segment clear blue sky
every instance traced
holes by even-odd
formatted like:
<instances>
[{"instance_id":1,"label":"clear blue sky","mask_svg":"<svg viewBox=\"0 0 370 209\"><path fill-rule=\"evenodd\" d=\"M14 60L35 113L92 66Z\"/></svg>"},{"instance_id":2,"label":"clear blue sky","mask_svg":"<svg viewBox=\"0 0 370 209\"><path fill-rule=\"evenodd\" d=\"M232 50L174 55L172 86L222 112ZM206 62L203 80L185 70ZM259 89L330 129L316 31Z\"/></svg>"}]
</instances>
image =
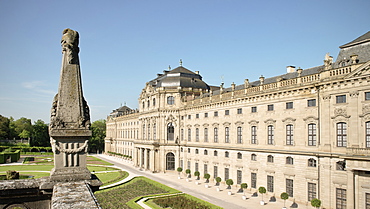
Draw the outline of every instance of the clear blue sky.
<instances>
[{"instance_id":1,"label":"clear blue sky","mask_svg":"<svg viewBox=\"0 0 370 209\"><path fill-rule=\"evenodd\" d=\"M260 75L267 77L284 74L288 65L306 68L322 65L325 54L329 52L335 59L339 51L339 46L351 41L370 30L370 0L291 0L287 1L267 0L256 1L244 0L155 0L80 1L20 0L0 0L0 115L16 118L27 117L33 120L41 119L48 123L53 96L57 93L62 55L60 41L63 29L70 28L80 33L80 59L82 74L84 95L90 107L92 121L105 118L114 109L125 103L132 108L137 108L139 95L146 82L154 78L170 65L172 69L179 66L179 60L183 59L183 66L193 71L200 71L204 81L211 85L219 85L223 80L228 88L234 82L241 85L246 77L251 81L257 80Z\"/></svg>"}]
</instances>

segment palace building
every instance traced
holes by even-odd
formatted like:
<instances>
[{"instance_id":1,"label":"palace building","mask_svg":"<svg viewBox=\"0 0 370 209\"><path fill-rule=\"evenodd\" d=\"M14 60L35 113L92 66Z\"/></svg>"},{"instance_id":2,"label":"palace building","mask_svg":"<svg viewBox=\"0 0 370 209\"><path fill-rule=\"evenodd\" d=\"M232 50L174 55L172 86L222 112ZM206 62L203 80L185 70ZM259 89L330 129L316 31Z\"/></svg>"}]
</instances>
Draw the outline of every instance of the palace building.
<instances>
[{"instance_id":1,"label":"palace building","mask_svg":"<svg viewBox=\"0 0 370 209\"><path fill-rule=\"evenodd\" d=\"M179 167L204 174L209 173L212 179L220 176L223 180L232 179L236 184L247 183L253 193L262 185L267 189L267 195L279 197L282 192L287 192L291 199L299 204L310 205L309 201L314 198L320 199L324 208L370 208L370 31L358 38L342 46L336 60L327 54L321 66L305 69L288 66L285 74L268 78L261 77L256 81L245 80L241 85L232 84L231 87L211 86L204 82L198 71L193 72L182 66L166 71L147 83L139 96L139 110L134 110L126 106L114 110L107 118L107 136L105 140L105 152L119 154L131 157L136 167L154 172L163 172L174 171Z\"/></svg>"}]
</instances>

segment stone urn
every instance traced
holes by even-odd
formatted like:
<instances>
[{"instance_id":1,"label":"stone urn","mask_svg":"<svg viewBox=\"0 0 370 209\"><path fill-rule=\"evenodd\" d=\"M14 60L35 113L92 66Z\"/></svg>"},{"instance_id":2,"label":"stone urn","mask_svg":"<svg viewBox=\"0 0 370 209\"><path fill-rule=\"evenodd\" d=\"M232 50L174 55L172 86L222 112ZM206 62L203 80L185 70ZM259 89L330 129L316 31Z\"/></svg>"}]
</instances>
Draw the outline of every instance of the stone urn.
<instances>
[{"instance_id":1,"label":"stone urn","mask_svg":"<svg viewBox=\"0 0 370 209\"><path fill-rule=\"evenodd\" d=\"M232 195L232 192L230 191L228 191L228 195Z\"/></svg>"},{"instance_id":2,"label":"stone urn","mask_svg":"<svg viewBox=\"0 0 370 209\"><path fill-rule=\"evenodd\" d=\"M244 200L248 199L247 198L246 195L243 195L242 198Z\"/></svg>"},{"instance_id":3,"label":"stone urn","mask_svg":"<svg viewBox=\"0 0 370 209\"><path fill-rule=\"evenodd\" d=\"M265 203L262 199L260 202L260 205L265 205Z\"/></svg>"}]
</instances>

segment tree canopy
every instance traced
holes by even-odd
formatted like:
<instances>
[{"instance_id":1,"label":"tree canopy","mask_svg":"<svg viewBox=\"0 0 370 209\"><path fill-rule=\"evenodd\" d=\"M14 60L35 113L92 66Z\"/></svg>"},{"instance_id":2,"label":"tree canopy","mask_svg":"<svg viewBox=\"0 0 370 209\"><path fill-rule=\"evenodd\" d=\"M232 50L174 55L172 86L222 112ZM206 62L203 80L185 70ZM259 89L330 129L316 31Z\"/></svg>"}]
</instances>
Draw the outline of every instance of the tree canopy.
<instances>
[{"instance_id":1,"label":"tree canopy","mask_svg":"<svg viewBox=\"0 0 370 209\"><path fill-rule=\"evenodd\" d=\"M106 120L102 119L100 120L94 121L91 125L92 135L91 139L89 141L89 151L92 152L100 152L104 150L104 140L106 136Z\"/></svg>"}]
</instances>

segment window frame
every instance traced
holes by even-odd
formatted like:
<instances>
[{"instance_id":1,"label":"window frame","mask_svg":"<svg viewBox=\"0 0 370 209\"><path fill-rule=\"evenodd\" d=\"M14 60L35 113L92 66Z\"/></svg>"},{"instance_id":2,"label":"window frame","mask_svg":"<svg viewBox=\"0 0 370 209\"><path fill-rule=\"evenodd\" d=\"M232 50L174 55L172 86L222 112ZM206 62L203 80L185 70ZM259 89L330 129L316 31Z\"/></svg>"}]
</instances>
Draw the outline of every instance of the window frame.
<instances>
[{"instance_id":1,"label":"window frame","mask_svg":"<svg viewBox=\"0 0 370 209\"><path fill-rule=\"evenodd\" d=\"M273 145L274 143L274 126L272 125L268 125L268 135L267 133L268 139L268 143L269 145Z\"/></svg>"},{"instance_id":2,"label":"window frame","mask_svg":"<svg viewBox=\"0 0 370 209\"><path fill-rule=\"evenodd\" d=\"M339 122L337 123L336 124L336 135L337 147L347 147L347 123L343 122Z\"/></svg>"},{"instance_id":3,"label":"window frame","mask_svg":"<svg viewBox=\"0 0 370 209\"><path fill-rule=\"evenodd\" d=\"M293 165L294 164L294 160L291 156L287 156L289 157L286 157L286 164L289 165Z\"/></svg>"},{"instance_id":4,"label":"window frame","mask_svg":"<svg viewBox=\"0 0 370 209\"><path fill-rule=\"evenodd\" d=\"M242 144L243 143L242 138L242 128L243 127L239 126L237 128L237 144Z\"/></svg>"},{"instance_id":5,"label":"window frame","mask_svg":"<svg viewBox=\"0 0 370 209\"><path fill-rule=\"evenodd\" d=\"M316 99L311 99L307 100L307 107L315 107L316 105Z\"/></svg>"},{"instance_id":6,"label":"window frame","mask_svg":"<svg viewBox=\"0 0 370 209\"><path fill-rule=\"evenodd\" d=\"M268 106L267 104L267 111L274 111L274 105L273 104L269 104Z\"/></svg>"},{"instance_id":7,"label":"window frame","mask_svg":"<svg viewBox=\"0 0 370 209\"><path fill-rule=\"evenodd\" d=\"M290 146L294 145L294 137L293 130L294 132L293 127L295 127L291 124L287 124L289 125L286 125L286 145L290 145Z\"/></svg>"},{"instance_id":8,"label":"window frame","mask_svg":"<svg viewBox=\"0 0 370 209\"><path fill-rule=\"evenodd\" d=\"M293 102L286 102L286 109L293 109L294 105L293 107Z\"/></svg>"},{"instance_id":9,"label":"window frame","mask_svg":"<svg viewBox=\"0 0 370 209\"><path fill-rule=\"evenodd\" d=\"M251 144L257 144L257 126L251 126Z\"/></svg>"},{"instance_id":10,"label":"window frame","mask_svg":"<svg viewBox=\"0 0 370 209\"><path fill-rule=\"evenodd\" d=\"M225 143L230 143L230 128L229 127L225 127Z\"/></svg>"},{"instance_id":11,"label":"window frame","mask_svg":"<svg viewBox=\"0 0 370 209\"><path fill-rule=\"evenodd\" d=\"M174 105L175 103L174 96L167 96L167 104L170 105Z\"/></svg>"},{"instance_id":12,"label":"window frame","mask_svg":"<svg viewBox=\"0 0 370 209\"><path fill-rule=\"evenodd\" d=\"M336 104L346 103L346 95L337 95L336 98Z\"/></svg>"},{"instance_id":13,"label":"window frame","mask_svg":"<svg viewBox=\"0 0 370 209\"><path fill-rule=\"evenodd\" d=\"M317 136L317 130L316 125L315 123L312 123L308 124L308 146L316 146Z\"/></svg>"}]
</instances>

